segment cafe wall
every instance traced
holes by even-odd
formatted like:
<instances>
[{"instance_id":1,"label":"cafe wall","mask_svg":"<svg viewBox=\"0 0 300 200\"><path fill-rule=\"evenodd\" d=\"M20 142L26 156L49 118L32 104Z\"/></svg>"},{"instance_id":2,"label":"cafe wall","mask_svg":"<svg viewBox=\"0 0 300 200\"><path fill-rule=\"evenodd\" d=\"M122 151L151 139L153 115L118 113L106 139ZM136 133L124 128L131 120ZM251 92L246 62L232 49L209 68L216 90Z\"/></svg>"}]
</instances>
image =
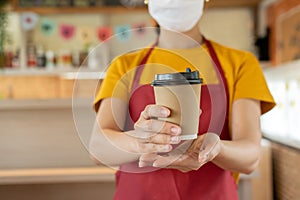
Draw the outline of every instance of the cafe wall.
<instances>
[{"instance_id":1,"label":"cafe wall","mask_svg":"<svg viewBox=\"0 0 300 200\"><path fill-rule=\"evenodd\" d=\"M97 36L97 28L109 26L114 34L117 27L123 26L131 28L140 25L151 26L152 22L150 16L145 12L129 12L127 13L121 13L117 14L113 13L107 14L64 14L38 15L38 22L33 30L27 32L27 38L29 42L33 42L38 48L42 48L45 50L51 50L57 53L64 50L72 51L76 50L78 51L86 48L90 45L94 46L102 42ZM207 37L226 45L236 48L254 52L254 32L253 13L251 8L227 8L225 9L212 9L205 11L204 15L202 19L200 28ZM10 36L10 43L7 47L16 51L20 45L20 42L24 36L24 32L20 32L20 13L11 13L9 19L10 19L8 31ZM70 25L74 27L75 31L74 36L68 39L61 37L59 29L61 25ZM50 34L45 34L41 29L41 24L44 19L49 20L55 24L55 30ZM150 42L153 38L153 34L148 35L146 34L141 37L131 37L137 42L146 40ZM80 33L82 30L90 34L89 38L86 41L81 38ZM120 48L122 48L122 43L116 44ZM129 48L126 44L124 48Z\"/></svg>"},{"instance_id":2,"label":"cafe wall","mask_svg":"<svg viewBox=\"0 0 300 200\"><path fill-rule=\"evenodd\" d=\"M205 36L223 44L235 48L255 52L254 41L255 43L255 31L254 26L255 28L254 19L255 17L252 9L248 8L230 8L226 9L213 9L206 11L201 21L200 28Z\"/></svg>"},{"instance_id":3,"label":"cafe wall","mask_svg":"<svg viewBox=\"0 0 300 200\"><path fill-rule=\"evenodd\" d=\"M21 36L20 25L19 14L17 13L9 13L8 18L8 25L7 30L9 41L7 45L6 43L6 49L10 49L10 48L14 50L18 49L20 45Z\"/></svg>"}]
</instances>

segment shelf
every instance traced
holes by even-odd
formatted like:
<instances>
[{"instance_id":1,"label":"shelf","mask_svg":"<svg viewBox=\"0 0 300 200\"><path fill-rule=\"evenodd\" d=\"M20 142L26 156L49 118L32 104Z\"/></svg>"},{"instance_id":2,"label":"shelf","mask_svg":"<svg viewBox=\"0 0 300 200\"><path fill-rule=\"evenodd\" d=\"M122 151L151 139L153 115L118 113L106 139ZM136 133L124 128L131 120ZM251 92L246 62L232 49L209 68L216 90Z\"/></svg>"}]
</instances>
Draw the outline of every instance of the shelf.
<instances>
[{"instance_id":1,"label":"shelf","mask_svg":"<svg viewBox=\"0 0 300 200\"><path fill-rule=\"evenodd\" d=\"M279 80L284 80L299 79L300 75L300 67L299 69L300 63L300 59L296 60L282 64L264 69L264 73L266 77L266 79L270 81Z\"/></svg>"},{"instance_id":2,"label":"shelf","mask_svg":"<svg viewBox=\"0 0 300 200\"><path fill-rule=\"evenodd\" d=\"M62 78L63 79L73 79L71 80L80 79L87 79L94 80L103 79L106 73L97 69L93 70L86 68L73 68L63 67L59 67L55 69L41 69L37 68L31 69L8 69L0 70L0 78L2 77L25 76L58 76Z\"/></svg>"},{"instance_id":3,"label":"shelf","mask_svg":"<svg viewBox=\"0 0 300 200\"><path fill-rule=\"evenodd\" d=\"M12 169L0 170L0 185L19 184L31 184L52 183L81 182L79 183L86 182L114 182L115 170L111 169L107 167L89 167L84 168L57 168L29 169Z\"/></svg>"},{"instance_id":4,"label":"shelf","mask_svg":"<svg viewBox=\"0 0 300 200\"><path fill-rule=\"evenodd\" d=\"M29 12L27 11L34 12L40 14L66 14L93 13L99 13L103 14L108 13L118 13L139 12L147 12L147 8L143 7L133 8L129 8L121 6L105 6L102 7L98 6L100 7L16 7L12 10L18 12Z\"/></svg>"},{"instance_id":5,"label":"shelf","mask_svg":"<svg viewBox=\"0 0 300 200\"><path fill-rule=\"evenodd\" d=\"M18 111L31 109L29 110L37 110L62 109L72 109L73 103L73 99L71 98L67 98L65 99L16 99L2 100L0 101L0 105L1 111L14 111L18 110ZM90 108L92 104L91 100L87 98L76 98L76 106L80 107L81 108Z\"/></svg>"},{"instance_id":6,"label":"shelf","mask_svg":"<svg viewBox=\"0 0 300 200\"><path fill-rule=\"evenodd\" d=\"M15 0L11 2L11 9L12 11L21 12L34 12L38 14L63 14L94 13L104 13L102 14L109 13L118 13L139 12L147 12L147 8L139 6L140 7L126 7L121 5L113 6L108 5L106 6L91 6L83 7L85 6L79 7L74 7L76 6L70 7L63 6L59 7L60 6L54 7L40 7L42 6L23 7L19 6L18 2L19 1Z\"/></svg>"},{"instance_id":7,"label":"shelf","mask_svg":"<svg viewBox=\"0 0 300 200\"><path fill-rule=\"evenodd\" d=\"M217 8L240 7L255 7L259 5L259 4L262 0L229 0L211 0L207 3L207 8Z\"/></svg>"},{"instance_id":8,"label":"shelf","mask_svg":"<svg viewBox=\"0 0 300 200\"><path fill-rule=\"evenodd\" d=\"M264 131L263 129L263 136L268 139L274 142L290 147L295 149L300 150L300 140L296 140L295 138L291 138L286 136L282 136L271 134L273 133L268 132L268 130Z\"/></svg>"},{"instance_id":9,"label":"shelf","mask_svg":"<svg viewBox=\"0 0 300 200\"><path fill-rule=\"evenodd\" d=\"M113 6L105 6L83 7L22 7L18 6L18 2L15 0L13 3L12 7L12 11L21 12L29 12L27 11L34 12L40 14L59 14L90 13L118 13L139 12L147 12L147 8L146 6L142 7L141 6L137 7ZM262 0L249 0L245 1L237 0L210 0L206 5L207 9L214 8L218 8L241 7L257 7L261 1Z\"/></svg>"}]
</instances>

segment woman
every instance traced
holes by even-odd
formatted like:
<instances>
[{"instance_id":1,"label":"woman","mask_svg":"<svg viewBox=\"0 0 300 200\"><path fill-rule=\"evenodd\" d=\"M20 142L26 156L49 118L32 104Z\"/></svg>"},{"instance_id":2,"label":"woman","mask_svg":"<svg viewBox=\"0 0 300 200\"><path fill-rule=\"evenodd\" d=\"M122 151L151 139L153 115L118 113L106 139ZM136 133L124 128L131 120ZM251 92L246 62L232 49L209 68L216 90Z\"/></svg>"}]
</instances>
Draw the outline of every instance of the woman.
<instances>
[{"instance_id":1,"label":"woman","mask_svg":"<svg viewBox=\"0 0 300 200\"><path fill-rule=\"evenodd\" d=\"M161 28L157 43L152 47L123 55L114 60L107 72L107 76L95 101L95 107L97 111L97 121L90 145L90 151L93 157L105 164L112 166L121 166L117 174L117 187L114 199L160 199L186 199L190 200L197 199L231 200L238 199L237 190L238 173L250 173L257 167L259 158L261 134L260 129L260 116L271 109L274 105L273 99L268 89L259 64L255 57L250 53L231 49L205 39L198 29L198 22L202 15L204 0L149 0L149 11L152 17L157 21ZM160 154L171 152L175 145L180 143L181 126L157 119L170 117L171 112L168 108L155 104L153 90L150 84L154 74L168 71L165 66L175 71L183 71L187 65L195 70L199 70L207 84L203 88L201 94L201 111L198 137L179 157L172 157ZM220 91L224 89L223 97L228 101L217 113L218 117L211 120L214 97L210 97L210 90ZM207 70L208 65L200 66L205 62L202 55L204 50L216 64ZM221 129L210 130L210 124L217 124ZM208 141L204 149L202 145L204 140ZM217 81L208 79L212 77L217 77ZM216 132L219 136L207 132Z\"/></svg>"}]
</instances>

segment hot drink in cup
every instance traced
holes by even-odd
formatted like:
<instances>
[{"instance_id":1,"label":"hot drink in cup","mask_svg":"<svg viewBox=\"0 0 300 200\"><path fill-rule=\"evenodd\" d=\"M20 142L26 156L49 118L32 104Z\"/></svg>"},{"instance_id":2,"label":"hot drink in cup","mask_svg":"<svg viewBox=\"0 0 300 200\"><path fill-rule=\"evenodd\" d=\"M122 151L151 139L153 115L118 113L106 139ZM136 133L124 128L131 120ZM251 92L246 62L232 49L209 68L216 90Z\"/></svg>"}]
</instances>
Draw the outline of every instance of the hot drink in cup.
<instances>
[{"instance_id":1,"label":"hot drink in cup","mask_svg":"<svg viewBox=\"0 0 300 200\"><path fill-rule=\"evenodd\" d=\"M187 140L196 139L197 137L199 123L200 109L200 99L202 79L199 76L199 71L191 71L188 67L186 72L175 73L165 74L155 74L155 80L151 83L154 89L156 104L164 106L170 109L171 111L170 117L160 120L165 120L172 123L179 125L182 129L181 140Z\"/></svg>"}]
</instances>

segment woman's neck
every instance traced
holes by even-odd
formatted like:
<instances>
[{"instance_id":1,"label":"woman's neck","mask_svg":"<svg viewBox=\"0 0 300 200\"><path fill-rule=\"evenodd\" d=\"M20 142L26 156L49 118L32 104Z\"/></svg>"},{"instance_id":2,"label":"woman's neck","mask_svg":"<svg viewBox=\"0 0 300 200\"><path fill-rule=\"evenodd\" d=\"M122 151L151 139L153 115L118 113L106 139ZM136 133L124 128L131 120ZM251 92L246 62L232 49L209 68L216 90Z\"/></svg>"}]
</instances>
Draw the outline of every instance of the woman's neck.
<instances>
[{"instance_id":1,"label":"woman's neck","mask_svg":"<svg viewBox=\"0 0 300 200\"><path fill-rule=\"evenodd\" d=\"M193 29L187 32L183 33L176 32L164 29L161 29L160 34L158 40L158 46L162 48L173 49L184 49L193 48L199 46L203 41L203 37L198 28L196 25Z\"/></svg>"}]
</instances>

